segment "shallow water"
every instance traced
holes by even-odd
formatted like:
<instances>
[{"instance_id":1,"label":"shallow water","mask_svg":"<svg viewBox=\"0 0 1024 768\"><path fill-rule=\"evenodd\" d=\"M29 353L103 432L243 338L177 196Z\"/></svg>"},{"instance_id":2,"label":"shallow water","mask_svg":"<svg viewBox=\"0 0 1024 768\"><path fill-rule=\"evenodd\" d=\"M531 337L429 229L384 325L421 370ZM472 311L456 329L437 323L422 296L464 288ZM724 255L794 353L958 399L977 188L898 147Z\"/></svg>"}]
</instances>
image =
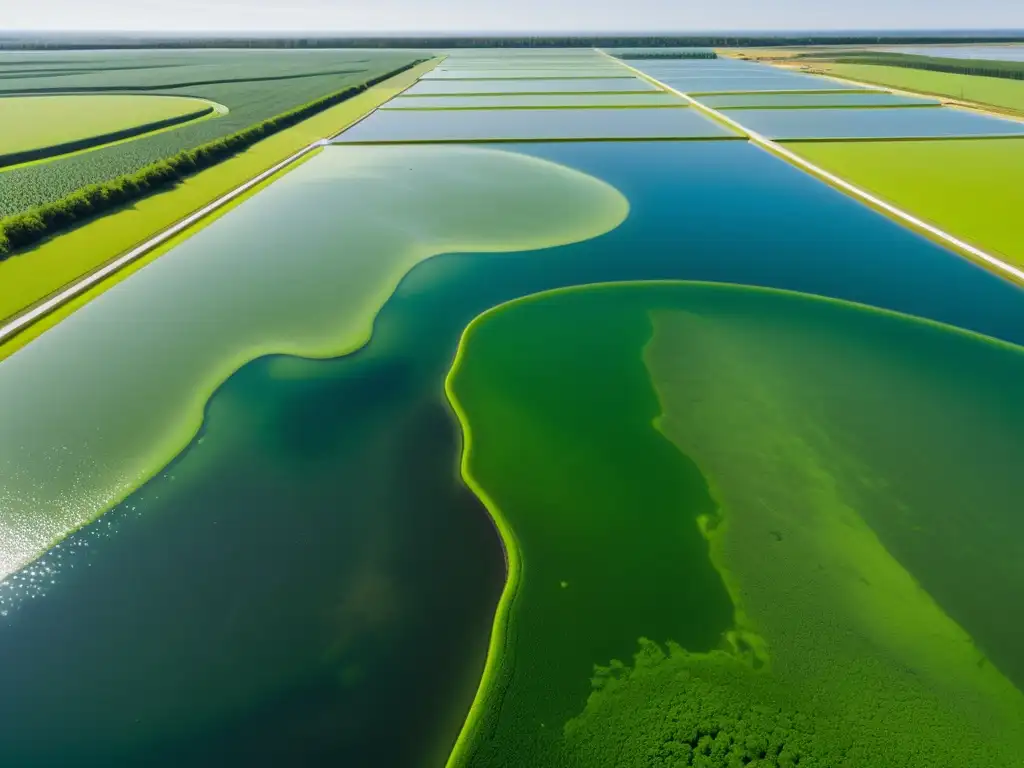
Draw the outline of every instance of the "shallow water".
<instances>
[{"instance_id":1,"label":"shallow water","mask_svg":"<svg viewBox=\"0 0 1024 768\"><path fill-rule=\"evenodd\" d=\"M939 105L939 100L921 98L885 93L836 92L834 93L748 94L733 94L701 97L700 102L717 109L741 108L746 109L761 107L768 108L856 107L865 106L889 107Z\"/></svg>"},{"instance_id":2,"label":"shallow water","mask_svg":"<svg viewBox=\"0 0 1024 768\"><path fill-rule=\"evenodd\" d=\"M400 109L453 108L503 108L526 107L534 108L549 107L628 107L677 106L684 102L676 95L665 92L647 92L631 94L545 94L490 96L438 96L398 97L381 106L381 110Z\"/></svg>"},{"instance_id":3,"label":"shallow water","mask_svg":"<svg viewBox=\"0 0 1024 768\"><path fill-rule=\"evenodd\" d=\"M684 77L672 75L652 75L661 82L683 93L698 94L818 91L861 91L865 88L827 79L806 79L796 76L774 76L770 75L704 76Z\"/></svg>"},{"instance_id":4,"label":"shallow water","mask_svg":"<svg viewBox=\"0 0 1024 768\"><path fill-rule=\"evenodd\" d=\"M566 79L472 80L439 80L421 81L403 93L407 96L434 95L504 94L543 93L585 93L589 92L622 93L651 91L658 90L647 81L635 77L625 78L619 76L611 78Z\"/></svg>"},{"instance_id":5,"label":"shallow water","mask_svg":"<svg viewBox=\"0 0 1024 768\"><path fill-rule=\"evenodd\" d=\"M563 166L514 153L458 147L330 148L178 246L172 257L155 261L0 363L0 394L21 408L5 415L0 441L0 574L12 573L63 536L119 501L188 444L201 422L203 408L212 391L245 362L271 352L326 358L356 350L369 338L374 316L407 271L417 262L448 251L516 251L549 247L597 235L621 222L629 205L612 187Z\"/></svg>"},{"instance_id":6,"label":"shallow water","mask_svg":"<svg viewBox=\"0 0 1024 768\"><path fill-rule=\"evenodd\" d=\"M958 109L941 107L936 109L833 109L793 110L757 109L745 110L736 116L739 123L769 138L781 140L813 139L916 138L978 137L1008 135L1024 135L1024 122L1003 119Z\"/></svg>"},{"instance_id":7,"label":"shallow water","mask_svg":"<svg viewBox=\"0 0 1024 768\"><path fill-rule=\"evenodd\" d=\"M337 144L384 142L559 140L708 138L740 138L737 134L706 117L701 111L689 108L685 102L677 100L678 109L645 109L595 108L583 110L545 109L513 110L431 110L427 111L385 110L376 112L346 131L333 142Z\"/></svg>"},{"instance_id":8,"label":"shallow water","mask_svg":"<svg viewBox=\"0 0 1024 768\"><path fill-rule=\"evenodd\" d=\"M72 537L36 577L29 568L5 582L3 639L11 677L0 689L0 710L12 714L22 733L67 735L28 742L13 731L0 733L0 756L17 756L17 766L90 764L68 755L94 755L96 764L155 764L155 751L201 765L272 765L298 743L311 745L291 763L314 765L374 753L380 765L441 764L474 689L420 672L438 670L472 679L479 672L480 626L492 610L501 566L496 540L479 509L456 482L454 426L438 397L459 336L474 316L503 301L557 286L599 281L670 277L771 285L868 302L1024 342L1024 308L1019 290L743 142L508 145L517 151L568 165L608 182L630 199L629 218L598 239L530 253L442 255L416 266L380 312L369 347L357 355L321 362L275 357L254 362L233 377L210 401L203 442L194 442L176 463L106 517ZM398 625L351 606L375 605L382 585L392 585L397 606L428 605L462 584L444 628L431 615ZM55 704L54 693L78 678L107 681L103 700L79 688ZM422 736L394 739L395 708L401 706L403 722ZM256 241L281 223L267 216L251 224ZM180 701L210 701L179 723ZM376 688L377 696L345 698L363 684ZM337 723L363 716L366 728L338 729ZM92 558L93 566L69 568L64 558ZM376 566L374 579L356 579L366 562ZM152 266L185 264L174 252ZM371 638L332 652L346 637ZM71 329L86 316L77 313L59 326ZM238 655L240 667L210 667ZM414 469L429 461L431 470L413 481ZM222 519L232 521L231 535L219 534ZM303 529L320 532L310 540L296 534ZM436 502L410 505L419 494Z\"/></svg>"},{"instance_id":9,"label":"shallow water","mask_svg":"<svg viewBox=\"0 0 1024 768\"><path fill-rule=\"evenodd\" d=\"M634 78L634 75L621 66L610 64L601 65L597 63L575 68L537 67L526 69L518 69L506 67L492 69L480 68L465 68L449 69L442 67L431 71L424 76L423 80L478 80L529 79L533 78L552 79Z\"/></svg>"}]
</instances>

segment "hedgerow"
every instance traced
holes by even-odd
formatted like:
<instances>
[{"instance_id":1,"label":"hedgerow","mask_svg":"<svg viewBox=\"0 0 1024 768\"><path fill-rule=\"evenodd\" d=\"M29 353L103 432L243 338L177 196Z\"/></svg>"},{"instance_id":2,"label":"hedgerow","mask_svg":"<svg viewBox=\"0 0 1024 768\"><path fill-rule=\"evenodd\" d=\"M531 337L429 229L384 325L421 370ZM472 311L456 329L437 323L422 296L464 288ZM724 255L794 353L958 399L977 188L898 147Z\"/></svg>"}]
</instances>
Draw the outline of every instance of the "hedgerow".
<instances>
[{"instance_id":1,"label":"hedgerow","mask_svg":"<svg viewBox=\"0 0 1024 768\"><path fill-rule=\"evenodd\" d=\"M53 234L76 224L89 217L131 202L211 166L268 136L293 125L316 113L348 99L418 63L414 61L359 85L350 87L230 135L152 163L133 173L122 175L112 180L83 187L55 201L0 220L0 259L15 251L35 244Z\"/></svg>"}]
</instances>

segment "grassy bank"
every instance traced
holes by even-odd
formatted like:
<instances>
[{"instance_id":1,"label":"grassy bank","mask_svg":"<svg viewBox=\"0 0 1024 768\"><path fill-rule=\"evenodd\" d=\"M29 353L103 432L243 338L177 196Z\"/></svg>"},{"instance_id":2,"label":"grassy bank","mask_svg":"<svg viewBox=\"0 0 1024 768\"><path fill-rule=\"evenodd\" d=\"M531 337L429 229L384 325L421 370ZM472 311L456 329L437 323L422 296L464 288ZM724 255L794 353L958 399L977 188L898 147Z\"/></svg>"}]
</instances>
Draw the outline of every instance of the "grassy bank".
<instances>
[{"instance_id":1,"label":"grassy bank","mask_svg":"<svg viewBox=\"0 0 1024 768\"><path fill-rule=\"evenodd\" d=\"M1024 114L1024 81L993 78L866 64L841 64L814 62L814 69L826 74L909 91L971 102L1018 114Z\"/></svg>"},{"instance_id":2,"label":"grassy bank","mask_svg":"<svg viewBox=\"0 0 1024 768\"><path fill-rule=\"evenodd\" d=\"M1024 241L1020 234L1019 213L1024 207L1024 139L848 142L788 142L786 147L825 169L924 220L1017 266L1024 266Z\"/></svg>"},{"instance_id":3,"label":"grassy bank","mask_svg":"<svg viewBox=\"0 0 1024 768\"><path fill-rule=\"evenodd\" d=\"M933 57L929 56L877 51L846 52L829 60L842 64L862 64L897 67L947 73L1019 80L1024 80L1024 62ZM808 58L816 55L808 53Z\"/></svg>"}]
</instances>

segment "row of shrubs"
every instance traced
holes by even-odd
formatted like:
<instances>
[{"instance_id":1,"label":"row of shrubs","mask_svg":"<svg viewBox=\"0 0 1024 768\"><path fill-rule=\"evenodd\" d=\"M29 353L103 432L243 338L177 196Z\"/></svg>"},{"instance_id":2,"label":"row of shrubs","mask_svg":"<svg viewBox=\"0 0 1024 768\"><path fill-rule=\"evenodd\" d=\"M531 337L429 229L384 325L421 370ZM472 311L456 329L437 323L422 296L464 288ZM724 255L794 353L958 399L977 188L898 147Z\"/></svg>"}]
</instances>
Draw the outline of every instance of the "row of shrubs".
<instances>
[{"instance_id":1,"label":"row of shrubs","mask_svg":"<svg viewBox=\"0 0 1024 768\"><path fill-rule=\"evenodd\" d=\"M0 260L17 251L34 245L58 232L78 224L88 218L135 201L209 167L249 147L265 137L292 126L317 113L346 100L377 84L419 64L423 60L417 60L361 84L327 96L254 125L241 131L172 156L127 175L105 182L84 187L69 196L0 221Z\"/></svg>"}]
</instances>

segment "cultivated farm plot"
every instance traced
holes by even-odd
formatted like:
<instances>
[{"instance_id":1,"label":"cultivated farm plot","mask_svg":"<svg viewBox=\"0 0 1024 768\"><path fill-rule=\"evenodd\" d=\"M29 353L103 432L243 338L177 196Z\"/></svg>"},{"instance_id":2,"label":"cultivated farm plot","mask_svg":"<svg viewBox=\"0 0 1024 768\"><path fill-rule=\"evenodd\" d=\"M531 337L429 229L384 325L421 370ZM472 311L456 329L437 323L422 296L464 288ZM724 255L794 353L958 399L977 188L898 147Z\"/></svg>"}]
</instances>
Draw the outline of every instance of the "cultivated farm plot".
<instances>
[{"instance_id":1,"label":"cultivated farm plot","mask_svg":"<svg viewBox=\"0 0 1024 768\"><path fill-rule=\"evenodd\" d=\"M227 106L228 114L85 153L0 172L0 219L67 196L84 186L109 181L182 152L225 137L299 107L354 87L415 61L416 53L344 51L181 52L104 52L71 54L64 52L0 58L0 96L68 93L98 95L136 93L206 99Z\"/></svg>"},{"instance_id":2,"label":"cultivated farm plot","mask_svg":"<svg viewBox=\"0 0 1024 768\"><path fill-rule=\"evenodd\" d=\"M98 95L0 97L0 166L20 163L78 150L182 123L212 113L214 106L198 99L166 96Z\"/></svg>"},{"instance_id":3,"label":"cultivated farm plot","mask_svg":"<svg viewBox=\"0 0 1024 768\"><path fill-rule=\"evenodd\" d=\"M900 67L863 64L842 64L820 63L817 67L831 74L857 81L913 91L930 93L1024 113L1024 81L1019 80L937 72Z\"/></svg>"}]
</instances>

